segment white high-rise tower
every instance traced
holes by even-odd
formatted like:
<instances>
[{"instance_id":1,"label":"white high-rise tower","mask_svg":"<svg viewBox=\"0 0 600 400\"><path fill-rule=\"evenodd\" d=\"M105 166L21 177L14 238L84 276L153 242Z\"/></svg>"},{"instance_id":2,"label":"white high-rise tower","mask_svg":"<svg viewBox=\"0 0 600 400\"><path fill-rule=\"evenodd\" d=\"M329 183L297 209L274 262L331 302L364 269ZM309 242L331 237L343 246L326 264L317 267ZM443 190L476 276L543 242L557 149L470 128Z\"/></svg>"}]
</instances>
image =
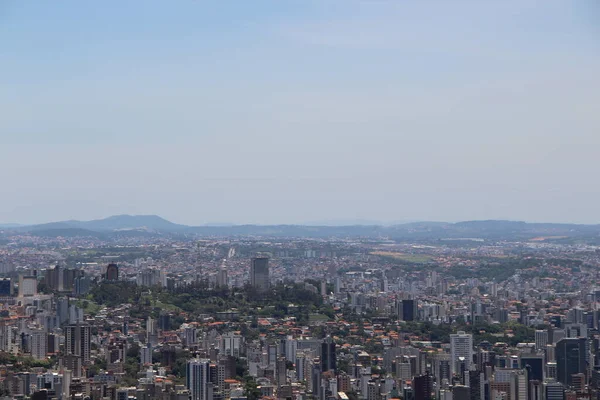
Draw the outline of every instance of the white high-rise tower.
<instances>
[{"instance_id":1,"label":"white high-rise tower","mask_svg":"<svg viewBox=\"0 0 600 400\"><path fill-rule=\"evenodd\" d=\"M455 334L450 334L451 356L451 374L459 374L461 370L460 364L464 363L464 370L469 371L473 357L473 338L471 334L468 334L463 331L460 331Z\"/></svg>"}]
</instances>

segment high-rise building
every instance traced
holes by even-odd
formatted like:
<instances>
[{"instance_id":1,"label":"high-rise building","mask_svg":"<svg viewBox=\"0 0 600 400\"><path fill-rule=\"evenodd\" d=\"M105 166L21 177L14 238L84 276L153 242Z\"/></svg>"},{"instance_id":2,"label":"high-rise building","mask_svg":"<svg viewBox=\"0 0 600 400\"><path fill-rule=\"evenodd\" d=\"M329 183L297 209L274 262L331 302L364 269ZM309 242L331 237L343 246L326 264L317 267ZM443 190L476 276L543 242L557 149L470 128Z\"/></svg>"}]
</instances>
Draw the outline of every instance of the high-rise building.
<instances>
[{"instance_id":1,"label":"high-rise building","mask_svg":"<svg viewBox=\"0 0 600 400\"><path fill-rule=\"evenodd\" d=\"M10 278L0 278L0 296L11 296L12 294L12 283Z\"/></svg>"},{"instance_id":2,"label":"high-rise building","mask_svg":"<svg viewBox=\"0 0 600 400\"><path fill-rule=\"evenodd\" d=\"M278 345L274 343L266 345L267 364L270 366L274 367L278 356Z\"/></svg>"},{"instance_id":3,"label":"high-rise building","mask_svg":"<svg viewBox=\"0 0 600 400\"><path fill-rule=\"evenodd\" d=\"M414 392L415 400L431 400L432 396L433 384L433 378L428 374L418 376L414 378Z\"/></svg>"},{"instance_id":4,"label":"high-rise building","mask_svg":"<svg viewBox=\"0 0 600 400\"><path fill-rule=\"evenodd\" d=\"M412 370L412 366L410 362L406 358L402 357L398 357L395 365L396 373L396 378L403 380L409 380L413 378Z\"/></svg>"},{"instance_id":5,"label":"high-rise building","mask_svg":"<svg viewBox=\"0 0 600 400\"><path fill-rule=\"evenodd\" d=\"M110 281L118 281L119 277L119 269L116 263L109 263L107 267L104 276L105 280Z\"/></svg>"},{"instance_id":6,"label":"high-rise building","mask_svg":"<svg viewBox=\"0 0 600 400\"><path fill-rule=\"evenodd\" d=\"M0 261L0 274L7 274L12 272L15 270L15 266L12 264L7 263L3 262Z\"/></svg>"},{"instance_id":7,"label":"high-rise building","mask_svg":"<svg viewBox=\"0 0 600 400\"><path fill-rule=\"evenodd\" d=\"M197 331L195 327L191 326L188 326L184 328L184 342L187 347L190 347L196 344L197 344Z\"/></svg>"},{"instance_id":8,"label":"high-rise building","mask_svg":"<svg viewBox=\"0 0 600 400\"><path fill-rule=\"evenodd\" d=\"M84 365L90 363L90 346L91 328L89 325L81 324L73 324L65 327L65 351L66 355L72 355L78 357L80 357Z\"/></svg>"},{"instance_id":9,"label":"high-rise building","mask_svg":"<svg viewBox=\"0 0 600 400\"><path fill-rule=\"evenodd\" d=\"M535 346L536 350L541 350L545 349L548 343L548 331L546 330L536 330L535 333Z\"/></svg>"},{"instance_id":10,"label":"high-rise building","mask_svg":"<svg viewBox=\"0 0 600 400\"><path fill-rule=\"evenodd\" d=\"M76 295L84 295L88 293L90 289L91 284L91 280L88 276L82 275L80 276L75 277L74 282L74 290Z\"/></svg>"},{"instance_id":11,"label":"high-rise building","mask_svg":"<svg viewBox=\"0 0 600 400\"><path fill-rule=\"evenodd\" d=\"M434 354L433 363L433 374L440 383L444 379L450 380L451 377L450 372L450 355L445 353Z\"/></svg>"},{"instance_id":12,"label":"high-rise building","mask_svg":"<svg viewBox=\"0 0 600 400\"><path fill-rule=\"evenodd\" d=\"M32 296L37 295L37 276L24 276L20 275L19 278L19 297Z\"/></svg>"},{"instance_id":13,"label":"high-rise building","mask_svg":"<svg viewBox=\"0 0 600 400\"><path fill-rule=\"evenodd\" d=\"M417 309L417 300L411 299L405 299L400 302L398 306L398 314L400 320L407 321L412 321L416 320L418 316Z\"/></svg>"},{"instance_id":14,"label":"high-rise building","mask_svg":"<svg viewBox=\"0 0 600 400\"><path fill-rule=\"evenodd\" d=\"M468 334L463 331L460 331L455 334L450 334L451 360L451 374L460 374L462 369L468 371L472 362L473 356L473 338L471 334ZM459 367L464 364L463 368Z\"/></svg>"},{"instance_id":15,"label":"high-rise building","mask_svg":"<svg viewBox=\"0 0 600 400\"><path fill-rule=\"evenodd\" d=\"M527 370L528 374L528 380L534 380L543 381L544 377L544 360L542 355L522 355L520 359L520 367Z\"/></svg>"},{"instance_id":16,"label":"high-rise building","mask_svg":"<svg viewBox=\"0 0 600 400\"><path fill-rule=\"evenodd\" d=\"M152 364L152 356L153 350L151 345L147 343L147 345L141 348L140 351L140 365L143 366L150 364Z\"/></svg>"},{"instance_id":17,"label":"high-rise building","mask_svg":"<svg viewBox=\"0 0 600 400\"><path fill-rule=\"evenodd\" d=\"M240 335L233 332L229 332L222 335L221 340L221 346L220 346L222 354L238 357L242 354L244 345L244 336Z\"/></svg>"},{"instance_id":18,"label":"high-rise building","mask_svg":"<svg viewBox=\"0 0 600 400\"><path fill-rule=\"evenodd\" d=\"M170 329L171 323L171 318L170 314L164 312L159 314L158 321L158 328L162 331L166 331Z\"/></svg>"},{"instance_id":19,"label":"high-rise building","mask_svg":"<svg viewBox=\"0 0 600 400\"><path fill-rule=\"evenodd\" d=\"M48 335L44 330L34 330L30 334L31 357L37 360L45 359L47 355Z\"/></svg>"},{"instance_id":20,"label":"high-rise building","mask_svg":"<svg viewBox=\"0 0 600 400\"><path fill-rule=\"evenodd\" d=\"M146 324L146 343L149 343L153 345L153 346L158 344L158 328L156 320L149 316L147 319Z\"/></svg>"},{"instance_id":21,"label":"high-rise building","mask_svg":"<svg viewBox=\"0 0 600 400\"><path fill-rule=\"evenodd\" d=\"M562 338L556 345L557 380L563 384L568 386L572 385L572 374L586 373L586 338Z\"/></svg>"},{"instance_id":22,"label":"high-rise building","mask_svg":"<svg viewBox=\"0 0 600 400\"><path fill-rule=\"evenodd\" d=\"M267 290L270 284L269 271L269 259L265 257L258 257L252 259L251 263L250 278L250 285L260 290Z\"/></svg>"},{"instance_id":23,"label":"high-rise building","mask_svg":"<svg viewBox=\"0 0 600 400\"><path fill-rule=\"evenodd\" d=\"M321 345L321 371L324 372L331 371L336 372L336 344L329 335L323 342Z\"/></svg>"},{"instance_id":24,"label":"high-rise building","mask_svg":"<svg viewBox=\"0 0 600 400\"><path fill-rule=\"evenodd\" d=\"M544 385L544 390L545 394L544 399L547 400L564 400L565 396L565 391L564 387L561 383L557 382L545 382Z\"/></svg>"},{"instance_id":25,"label":"high-rise building","mask_svg":"<svg viewBox=\"0 0 600 400\"><path fill-rule=\"evenodd\" d=\"M190 400L213 400L213 393L212 384L210 381L210 359L192 359L187 362L186 379L186 386L190 393Z\"/></svg>"},{"instance_id":26,"label":"high-rise building","mask_svg":"<svg viewBox=\"0 0 600 400\"><path fill-rule=\"evenodd\" d=\"M167 287L167 276L164 270L157 267L148 267L150 268L145 268L139 271L136 277L136 282L138 286L142 286L149 287L156 286Z\"/></svg>"},{"instance_id":27,"label":"high-rise building","mask_svg":"<svg viewBox=\"0 0 600 400\"><path fill-rule=\"evenodd\" d=\"M221 267L217 273L216 280L216 285L220 287L227 287L228 285L228 278L227 269L223 266L221 266Z\"/></svg>"},{"instance_id":28,"label":"high-rise building","mask_svg":"<svg viewBox=\"0 0 600 400\"><path fill-rule=\"evenodd\" d=\"M542 382L535 380L530 380L529 383L529 400L542 400L543 396Z\"/></svg>"},{"instance_id":29,"label":"high-rise building","mask_svg":"<svg viewBox=\"0 0 600 400\"><path fill-rule=\"evenodd\" d=\"M572 323L570 324L566 324L565 327L565 334L567 338L578 338L582 337L585 338L588 336L587 333L587 326L584 324L576 323Z\"/></svg>"},{"instance_id":30,"label":"high-rise building","mask_svg":"<svg viewBox=\"0 0 600 400\"><path fill-rule=\"evenodd\" d=\"M456 385L452 387L452 396L453 400L470 400L470 391L469 387L462 385Z\"/></svg>"},{"instance_id":31,"label":"high-rise building","mask_svg":"<svg viewBox=\"0 0 600 400\"><path fill-rule=\"evenodd\" d=\"M284 386L287 382L287 371L286 358L282 356L281 356L277 358L275 372L276 378L275 380L278 386L279 387Z\"/></svg>"},{"instance_id":32,"label":"high-rise building","mask_svg":"<svg viewBox=\"0 0 600 400\"><path fill-rule=\"evenodd\" d=\"M545 370L546 370L545 377L545 378L549 379L553 379L556 380L558 376L557 367L557 363L555 362L547 362Z\"/></svg>"},{"instance_id":33,"label":"high-rise building","mask_svg":"<svg viewBox=\"0 0 600 400\"><path fill-rule=\"evenodd\" d=\"M297 354L298 345L297 340L290 336L288 336L284 343L285 355L287 360L293 363L296 359L296 352Z\"/></svg>"},{"instance_id":34,"label":"high-rise building","mask_svg":"<svg viewBox=\"0 0 600 400\"><path fill-rule=\"evenodd\" d=\"M84 271L79 269L73 269L70 268L62 270L62 280L61 285L62 283L61 291L73 291L75 282L75 279L79 277L84 275Z\"/></svg>"},{"instance_id":35,"label":"high-rise building","mask_svg":"<svg viewBox=\"0 0 600 400\"><path fill-rule=\"evenodd\" d=\"M334 292L336 295L340 293L341 291L342 285L341 278L338 276L335 277L334 286Z\"/></svg>"},{"instance_id":36,"label":"high-rise building","mask_svg":"<svg viewBox=\"0 0 600 400\"><path fill-rule=\"evenodd\" d=\"M583 393L585 389L586 385L586 379L584 374L583 373L580 373L572 375L572 388L578 393Z\"/></svg>"},{"instance_id":37,"label":"high-rise building","mask_svg":"<svg viewBox=\"0 0 600 400\"><path fill-rule=\"evenodd\" d=\"M511 399L524 400L528 400L529 388L529 383L527 377L527 373L523 370L514 370L511 374Z\"/></svg>"},{"instance_id":38,"label":"high-rise building","mask_svg":"<svg viewBox=\"0 0 600 400\"><path fill-rule=\"evenodd\" d=\"M556 349L554 345L549 345L551 344L547 345L545 350L546 362L555 362L556 360Z\"/></svg>"},{"instance_id":39,"label":"high-rise building","mask_svg":"<svg viewBox=\"0 0 600 400\"><path fill-rule=\"evenodd\" d=\"M45 273L44 278L45 283L47 287L51 290L62 291L64 283L62 270L59 265L56 265L52 268L48 268Z\"/></svg>"},{"instance_id":40,"label":"high-rise building","mask_svg":"<svg viewBox=\"0 0 600 400\"><path fill-rule=\"evenodd\" d=\"M483 400L485 396L484 397L485 392L484 383L484 376L483 372L479 371L468 371L469 377L470 400Z\"/></svg>"},{"instance_id":41,"label":"high-rise building","mask_svg":"<svg viewBox=\"0 0 600 400\"><path fill-rule=\"evenodd\" d=\"M338 391L343 392L345 393L350 391L351 389L351 380L350 376L344 373L341 373L338 377Z\"/></svg>"},{"instance_id":42,"label":"high-rise building","mask_svg":"<svg viewBox=\"0 0 600 400\"><path fill-rule=\"evenodd\" d=\"M55 265L55 266L46 270L44 278L44 281L48 289L55 291L61 292L66 291L72 291L74 287L75 280L76 278L84 275L84 271L77 269L72 269L60 267L59 265Z\"/></svg>"}]
</instances>

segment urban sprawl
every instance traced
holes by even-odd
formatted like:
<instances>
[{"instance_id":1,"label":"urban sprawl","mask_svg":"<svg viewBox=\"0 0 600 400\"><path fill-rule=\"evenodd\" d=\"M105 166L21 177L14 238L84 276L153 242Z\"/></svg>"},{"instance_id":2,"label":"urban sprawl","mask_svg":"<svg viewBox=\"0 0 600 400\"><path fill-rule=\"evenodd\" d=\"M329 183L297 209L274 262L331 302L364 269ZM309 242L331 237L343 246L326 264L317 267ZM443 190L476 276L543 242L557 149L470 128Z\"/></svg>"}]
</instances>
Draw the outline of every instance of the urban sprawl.
<instances>
[{"instance_id":1,"label":"urban sprawl","mask_svg":"<svg viewBox=\"0 0 600 400\"><path fill-rule=\"evenodd\" d=\"M0 399L221 400L293 399L298 400L553 400L600 399L599 268L600 246L548 237L508 240L461 238L453 240L394 240L384 237L311 238L255 236L129 235L110 237L47 235L5 230L0 239Z\"/></svg>"}]
</instances>

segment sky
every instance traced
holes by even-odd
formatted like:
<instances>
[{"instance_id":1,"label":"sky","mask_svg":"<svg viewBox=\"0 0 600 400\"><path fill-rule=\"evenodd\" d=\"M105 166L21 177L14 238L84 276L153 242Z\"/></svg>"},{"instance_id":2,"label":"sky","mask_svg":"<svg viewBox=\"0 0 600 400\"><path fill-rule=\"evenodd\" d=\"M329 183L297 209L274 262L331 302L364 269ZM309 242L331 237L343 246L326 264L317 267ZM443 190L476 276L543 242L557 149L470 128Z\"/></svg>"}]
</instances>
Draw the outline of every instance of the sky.
<instances>
[{"instance_id":1,"label":"sky","mask_svg":"<svg viewBox=\"0 0 600 400\"><path fill-rule=\"evenodd\" d=\"M95 219L117 214L156 214L178 223L297 223L365 220L387 222L414 220L450 221L496 219L554 222L600 223L600 5L599 1L528 0L477 1L473 0L270 0L237 1L165 0L42 1L0 0L0 223L38 223L69 219Z\"/></svg>"}]
</instances>

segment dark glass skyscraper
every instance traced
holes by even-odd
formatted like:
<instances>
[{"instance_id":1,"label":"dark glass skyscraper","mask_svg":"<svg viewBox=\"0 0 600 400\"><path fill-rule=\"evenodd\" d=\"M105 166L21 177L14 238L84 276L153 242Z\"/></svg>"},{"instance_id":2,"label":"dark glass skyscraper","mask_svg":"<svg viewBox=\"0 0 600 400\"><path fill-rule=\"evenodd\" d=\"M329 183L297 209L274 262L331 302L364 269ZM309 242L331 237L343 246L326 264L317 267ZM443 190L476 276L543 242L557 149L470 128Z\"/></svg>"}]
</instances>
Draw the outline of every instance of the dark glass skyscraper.
<instances>
[{"instance_id":1,"label":"dark glass skyscraper","mask_svg":"<svg viewBox=\"0 0 600 400\"><path fill-rule=\"evenodd\" d=\"M400 320L407 321L413 321L417 319L417 300L411 299L407 299L401 300L397 303L397 309Z\"/></svg>"},{"instance_id":2,"label":"dark glass skyscraper","mask_svg":"<svg viewBox=\"0 0 600 400\"><path fill-rule=\"evenodd\" d=\"M482 394L481 387L483 372L479 371L468 371L469 377L470 400L483 400Z\"/></svg>"},{"instance_id":3,"label":"dark glass skyscraper","mask_svg":"<svg viewBox=\"0 0 600 400\"><path fill-rule=\"evenodd\" d=\"M557 342L556 347L557 377L558 381L565 385L572 385L572 374L582 373L586 374L586 338L563 338Z\"/></svg>"},{"instance_id":4,"label":"dark glass skyscraper","mask_svg":"<svg viewBox=\"0 0 600 400\"><path fill-rule=\"evenodd\" d=\"M432 396L431 395L433 388L433 381L432 377L428 374L424 375L418 376L414 378L414 390L415 400L431 400Z\"/></svg>"},{"instance_id":5,"label":"dark glass skyscraper","mask_svg":"<svg viewBox=\"0 0 600 400\"><path fill-rule=\"evenodd\" d=\"M260 290L265 290L269 288L270 281L269 278L269 259L265 257L258 257L252 259L251 263L250 278L250 285Z\"/></svg>"},{"instance_id":6,"label":"dark glass skyscraper","mask_svg":"<svg viewBox=\"0 0 600 400\"><path fill-rule=\"evenodd\" d=\"M336 347L335 343L332 338L328 336L321 345L321 368L322 372L332 371L336 372Z\"/></svg>"},{"instance_id":7,"label":"dark glass skyscraper","mask_svg":"<svg viewBox=\"0 0 600 400\"><path fill-rule=\"evenodd\" d=\"M11 296L12 294L12 288L11 279L9 278L0 278L0 296Z\"/></svg>"},{"instance_id":8,"label":"dark glass skyscraper","mask_svg":"<svg viewBox=\"0 0 600 400\"><path fill-rule=\"evenodd\" d=\"M532 380L543 381L544 361L542 356L530 355L532 356L521 356L521 368L526 369L528 373L528 380L530 381Z\"/></svg>"},{"instance_id":9,"label":"dark glass skyscraper","mask_svg":"<svg viewBox=\"0 0 600 400\"><path fill-rule=\"evenodd\" d=\"M109 281L117 281L119 278L119 269L117 265L117 264L112 263L107 266L105 274L105 279Z\"/></svg>"}]
</instances>

